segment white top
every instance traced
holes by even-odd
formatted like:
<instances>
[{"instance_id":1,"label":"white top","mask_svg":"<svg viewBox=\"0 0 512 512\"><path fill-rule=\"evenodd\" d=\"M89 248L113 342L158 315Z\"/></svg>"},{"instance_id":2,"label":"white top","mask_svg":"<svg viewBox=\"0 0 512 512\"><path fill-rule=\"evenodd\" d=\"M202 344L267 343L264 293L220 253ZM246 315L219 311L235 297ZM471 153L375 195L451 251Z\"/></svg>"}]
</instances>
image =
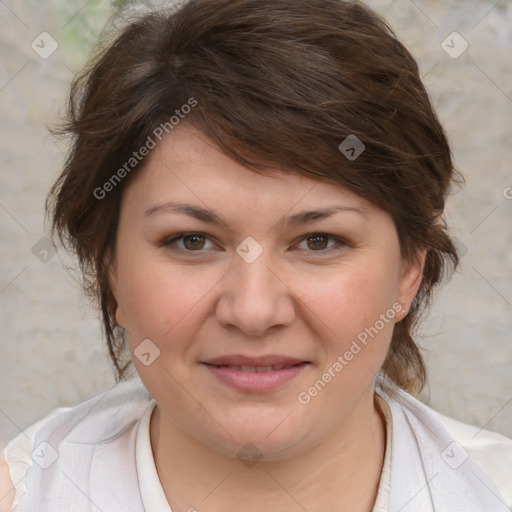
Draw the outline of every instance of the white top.
<instances>
[{"instance_id":1,"label":"white top","mask_svg":"<svg viewBox=\"0 0 512 512\"><path fill-rule=\"evenodd\" d=\"M150 428L151 417L157 403L153 400L141 420L137 432L135 461L137 465L137 472L142 500L145 509L152 512L172 512L159 479L151 447ZM376 403L386 419L386 446L378 493L372 512L388 512L389 490L391 474L391 449L393 426L393 420L388 406L385 401L377 395Z\"/></svg>"},{"instance_id":2,"label":"white top","mask_svg":"<svg viewBox=\"0 0 512 512\"><path fill-rule=\"evenodd\" d=\"M3 451L16 492L12 511L22 512L81 512L111 511L123 512L172 512L158 477L150 441L150 420L156 404L139 379L135 378L120 383L110 390L72 408L57 409L13 439ZM512 508L512 441L504 436L455 421L439 414L404 391L389 384L376 383L377 404L386 418L386 449L374 512L509 512Z\"/></svg>"},{"instance_id":3,"label":"white top","mask_svg":"<svg viewBox=\"0 0 512 512\"><path fill-rule=\"evenodd\" d=\"M146 511L157 512L172 512L165 495L157 472L151 446L150 435L150 420L156 404L153 400L150 406L144 415L138 427L136 442L136 466L141 496L144 507Z\"/></svg>"},{"instance_id":4,"label":"white top","mask_svg":"<svg viewBox=\"0 0 512 512\"><path fill-rule=\"evenodd\" d=\"M146 511L157 512L172 512L167 500L157 473L150 440L150 426L151 416L157 403L153 401L142 418L138 428L136 442L136 465L142 501ZM384 461L377 497L372 512L387 512L388 508L390 481L392 432L392 420L390 411L384 399L376 401L386 418L386 445Z\"/></svg>"}]
</instances>

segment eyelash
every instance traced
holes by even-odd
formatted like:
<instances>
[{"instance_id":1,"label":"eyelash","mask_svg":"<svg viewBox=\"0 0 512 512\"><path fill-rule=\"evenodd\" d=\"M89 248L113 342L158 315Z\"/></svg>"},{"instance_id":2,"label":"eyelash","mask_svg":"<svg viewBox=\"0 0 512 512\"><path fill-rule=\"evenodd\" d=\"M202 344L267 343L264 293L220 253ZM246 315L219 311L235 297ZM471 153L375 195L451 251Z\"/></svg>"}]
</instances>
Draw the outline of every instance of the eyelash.
<instances>
[{"instance_id":1,"label":"eyelash","mask_svg":"<svg viewBox=\"0 0 512 512\"><path fill-rule=\"evenodd\" d=\"M318 237L325 237L332 241L336 242L337 246L332 246L325 249L315 250L300 249L301 251L305 251L313 254L318 253L320 256L333 253L340 251L350 245L347 241L339 237L327 233L317 232L305 234L299 241L298 245L310 237L320 236ZM163 240L159 245L162 247L168 248L175 243L189 236L199 236L211 241L210 237L203 233L197 232L190 232L188 233L182 233ZM176 247L170 249L189 254L197 253L198 255L204 254L204 249L195 251Z\"/></svg>"}]
</instances>

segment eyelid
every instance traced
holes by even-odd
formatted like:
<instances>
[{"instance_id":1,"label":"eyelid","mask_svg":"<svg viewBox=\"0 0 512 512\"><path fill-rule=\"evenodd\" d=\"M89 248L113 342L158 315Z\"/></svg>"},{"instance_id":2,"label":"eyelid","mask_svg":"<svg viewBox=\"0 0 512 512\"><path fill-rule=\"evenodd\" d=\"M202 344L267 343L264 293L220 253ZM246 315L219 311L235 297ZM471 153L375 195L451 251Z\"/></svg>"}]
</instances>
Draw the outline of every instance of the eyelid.
<instances>
[{"instance_id":1,"label":"eyelid","mask_svg":"<svg viewBox=\"0 0 512 512\"><path fill-rule=\"evenodd\" d=\"M293 245L294 247L304 241L309 237L316 236L324 236L337 243L333 246L324 249L315 251L316 250L298 249L301 251L320 256L341 250L351 244L348 241L342 237L322 232L310 232L301 236ZM182 232L163 239L159 244L159 246L166 248L181 240L187 236L191 236L196 235L201 236L215 244L215 242L213 238L205 233L193 231L195 232ZM175 247L175 250L183 253L192 254L204 254L207 250L203 249L195 251Z\"/></svg>"},{"instance_id":2,"label":"eyelid","mask_svg":"<svg viewBox=\"0 0 512 512\"><path fill-rule=\"evenodd\" d=\"M330 240L335 242L334 245L325 249L316 251L304 249L304 251L313 254L324 255L341 250L345 247L350 245L344 238L327 233L321 232L313 232L305 234L301 237L295 245L299 244L304 241L309 237L316 236L321 236L326 237Z\"/></svg>"},{"instance_id":3,"label":"eyelid","mask_svg":"<svg viewBox=\"0 0 512 512\"><path fill-rule=\"evenodd\" d=\"M191 236L195 235L203 237L211 242L215 244L215 243L211 236L201 232L197 232L184 232L173 235L169 237L165 237L158 245L165 248L170 246L183 239L187 236ZM196 251L184 249L177 247L176 246L176 250L190 254L195 254L193 253L201 254L206 250L202 249Z\"/></svg>"}]
</instances>

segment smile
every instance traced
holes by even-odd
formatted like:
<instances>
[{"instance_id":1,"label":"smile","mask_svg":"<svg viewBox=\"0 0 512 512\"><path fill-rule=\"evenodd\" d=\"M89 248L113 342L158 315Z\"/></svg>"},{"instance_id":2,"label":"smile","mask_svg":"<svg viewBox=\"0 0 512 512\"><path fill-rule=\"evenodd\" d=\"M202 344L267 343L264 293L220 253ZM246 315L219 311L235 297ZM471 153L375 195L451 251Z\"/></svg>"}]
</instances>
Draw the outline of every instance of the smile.
<instances>
[{"instance_id":1,"label":"smile","mask_svg":"<svg viewBox=\"0 0 512 512\"><path fill-rule=\"evenodd\" d=\"M282 364L258 366L248 365L236 365L232 364L222 365L218 365L203 363L203 365L215 379L216 381L242 392L255 393L270 392L278 389L295 378L311 363L307 362L301 362L287 365Z\"/></svg>"},{"instance_id":2,"label":"smile","mask_svg":"<svg viewBox=\"0 0 512 512\"><path fill-rule=\"evenodd\" d=\"M243 372L265 372L276 371L292 367L296 365L279 365L257 366L248 366L226 365L214 365L217 367L223 367Z\"/></svg>"}]
</instances>

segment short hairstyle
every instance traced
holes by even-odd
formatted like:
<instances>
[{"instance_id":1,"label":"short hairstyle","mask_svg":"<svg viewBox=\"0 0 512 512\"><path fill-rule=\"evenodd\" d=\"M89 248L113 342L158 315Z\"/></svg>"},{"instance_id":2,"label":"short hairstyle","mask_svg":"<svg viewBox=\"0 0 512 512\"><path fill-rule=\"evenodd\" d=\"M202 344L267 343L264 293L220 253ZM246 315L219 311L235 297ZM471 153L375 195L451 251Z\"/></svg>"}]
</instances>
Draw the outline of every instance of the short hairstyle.
<instances>
[{"instance_id":1,"label":"short hairstyle","mask_svg":"<svg viewBox=\"0 0 512 512\"><path fill-rule=\"evenodd\" d=\"M47 197L47 211L52 223L52 236L77 255L87 291L99 302L109 352L119 381L130 365L124 334L115 319L116 301L109 283L109 270L113 261L122 192L144 161L133 161L133 153L146 144L160 125L172 130L170 119L185 105L195 102L185 120L214 142L224 153L254 172L267 173L278 170L344 186L389 213L396 225L403 262L409 262L423 249L427 254L420 288L407 316L395 324L390 348L382 369L389 378L404 389L417 394L426 384L426 369L420 350L413 338L414 328L448 267L457 268L458 257L441 216L451 182L457 178L448 143L419 75L417 63L384 20L360 2L331 0L191 0L172 9L151 11L129 23L90 63L71 85L68 116L56 133L73 138L65 166ZM363 142L365 151L356 159L348 158L338 147L351 135Z\"/></svg>"}]
</instances>

